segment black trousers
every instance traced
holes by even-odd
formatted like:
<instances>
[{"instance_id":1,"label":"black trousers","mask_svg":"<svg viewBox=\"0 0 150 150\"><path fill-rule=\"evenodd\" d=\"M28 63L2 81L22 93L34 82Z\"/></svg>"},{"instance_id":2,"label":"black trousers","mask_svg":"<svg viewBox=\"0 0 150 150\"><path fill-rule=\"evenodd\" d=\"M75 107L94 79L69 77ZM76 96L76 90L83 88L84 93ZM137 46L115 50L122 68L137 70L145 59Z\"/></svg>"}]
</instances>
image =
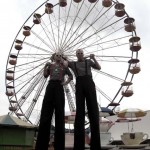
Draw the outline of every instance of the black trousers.
<instances>
[{"instance_id":1,"label":"black trousers","mask_svg":"<svg viewBox=\"0 0 150 150\"><path fill-rule=\"evenodd\" d=\"M91 150L99 150L101 149L100 142L100 138L99 119L99 112L98 107L96 94L95 85L93 81L92 77L88 76L85 76L81 77L77 77L76 82L76 116L75 121L74 146L74 150L84 150L85 142L85 131L84 127L85 119L85 99L87 105L89 120L90 120L91 136Z\"/></svg>"},{"instance_id":2,"label":"black trousers","mask_svg":"<svg viewBox=\"0 0 150 150\"><path fill-rule=\"evenodd\" d=\"M60 83L62 82L58 81L52 81L50 80L48 85L46 89L45 95L43 101L41 112L41 115L39 127L37 139L35 150L48 150L48 145L50 136L50 132L51 122L54 110L55 110L55 133L54 146L55 150L64 150L65 144L65 131L64 116L64 112L65 102L64 91L63 87Z\"/></svg>"}]
</instances>

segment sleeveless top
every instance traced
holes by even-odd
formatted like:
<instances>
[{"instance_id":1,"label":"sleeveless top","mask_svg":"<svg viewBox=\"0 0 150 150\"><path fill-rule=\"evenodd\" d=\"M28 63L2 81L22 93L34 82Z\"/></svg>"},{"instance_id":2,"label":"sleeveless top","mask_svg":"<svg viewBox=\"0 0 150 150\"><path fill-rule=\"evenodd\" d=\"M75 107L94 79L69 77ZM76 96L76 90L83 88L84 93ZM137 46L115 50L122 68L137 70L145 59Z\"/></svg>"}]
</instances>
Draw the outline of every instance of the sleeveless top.
<instances>
[{"instance_id":1,"label":"sleeveless top","mask_svg":"<svg viewBox=\"0 0 150 150\"><path fill-rule=\"evenodd\" d=\"M58 80L63 81L64 80L64 76L67 75L69 75L67 76L71 79L73 79L73 76L69 69L70 68L65 68L63 65L59 64L50 64L49 71L50 76L50 80Z\"/></svg>"},{"instance_id":2,"label":"sleeveless top","mask_svg":"<svg viewBox=\"0 0 150 150\"><path fill-rule=\"evenodd\" d=\"M84 76L87 75L92 76L91 68L96 68L96 66L94 62L90 59L85 59L85 60L81 62L78 61L74 61L68 62L68 67L72 69L76 77L80 76Z\"/></svg>"}]
</instances>

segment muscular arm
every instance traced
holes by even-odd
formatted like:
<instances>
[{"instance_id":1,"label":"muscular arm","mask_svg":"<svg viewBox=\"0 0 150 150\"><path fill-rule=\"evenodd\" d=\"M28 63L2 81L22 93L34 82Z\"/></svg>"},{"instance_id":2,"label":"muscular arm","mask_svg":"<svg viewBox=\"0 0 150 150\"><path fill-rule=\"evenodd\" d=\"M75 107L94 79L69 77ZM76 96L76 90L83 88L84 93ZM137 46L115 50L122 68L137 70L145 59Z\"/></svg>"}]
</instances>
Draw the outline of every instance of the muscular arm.
<instances>
[{"instance_id":1,"label":"muscular arm","mask_svg":"<svg viewBox=\"0 0 150 150\"><path fill-rule=\"evenodd\" d=\"M50 62L46 63L44 67L44 71L43 74L46 79L49 75L50 73L50 63L48 63Z\"/></svg>"},{"instance_id":2,"label":"muscular arm","mask_svg":"<svg viewBox=\"0 0 150 150\"><path fill-rule=\"evenodd\" d=\"M62 58L61 57L61 62L64 67L67 68L69 63L68 62L68 61Z\"/></svg>"},{"instance_id":3,"label":"muscular arm","mask_svg":"<svg viewBox=\"0 0 150 150\"><path fill-rule=\"evenodd\" d=\"M66 73L68 76L67 80L66 81L61 84L63 85L67 85L72 79L73 81L73 76L69 69L70 68L66 68Z\"/></svg>"},{"instance_id":4,"label":"muscular arm","mask_svg":"<svg viewBox=\"0 0 150 150\"><path fill-rule=\"evenodd\" d=\"M94 54L90 54L90 60L91 58L94 62L95 63L95 67L94 68L98 70L102 69L101 68L100 64L98 62L95 58L95 55Z\"/></svg>"}]
</instances>

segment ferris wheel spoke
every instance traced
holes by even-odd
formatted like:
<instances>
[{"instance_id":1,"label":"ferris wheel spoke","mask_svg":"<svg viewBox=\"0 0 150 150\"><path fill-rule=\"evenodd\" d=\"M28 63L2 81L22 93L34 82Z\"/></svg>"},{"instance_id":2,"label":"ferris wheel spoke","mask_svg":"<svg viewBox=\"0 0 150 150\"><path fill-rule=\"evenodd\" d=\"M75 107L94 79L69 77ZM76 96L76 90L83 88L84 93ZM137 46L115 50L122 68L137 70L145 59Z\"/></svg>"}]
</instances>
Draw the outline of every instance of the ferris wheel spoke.
<instances>
[{"instance_id":1,"label":"ferris wheel spoke","mask_svg":"<svg viewBox=\"0 0 150 150\"><path fill-rule=\"evenodd\" d=\"M105 11L102 15L101 15L90 24L87 26L88 27L84 29L77 37L72 40L73 41L69 43L71 44L77 40L75 39L79 39L78 38L83 36L84 35L87 30L88 32L88 29L92 27L93 29L93 26L97 21L99 19L104 15L104 13L106 13ZM81 25L80 23L78 27L75 31L75 33L76 33L78 29L79 29L82 24L86 19L88 16L88 15L86 15L81 23ZM98 33L98 30L102 31L102 29L100 28L94 33ZM75 43L81 43L79 41ZM92 10L91 8L90 12ZM109 10L108 8L107 12ZM72 35L71 39L73 37ZM69 45L65 46L68 47L68 46ZM86 40L88 39L87 37ZM87 13L89 14L89 12ZM70 42L70 39L69 40ZM82 40L81 39L81 41L82 41Z\"/></svg>"},{"instance_id":2,"label":"ferris wheel spoke","mask_svg":"<svg viewBox=\"0 0 150 150\"><path fill-rule=\"evenodd\" d=\"M88 23L87 18L88 18L90 13L92 12L94 8L97 3L97 2L91 7L93 8L90 8L91 4L89 7L88 6L86 10L88 11L86 12L84 17L82 17L82 21L79 16L78 18L80 21L81 22L75 30L74 33L77 33L75 34L79 36L71 36L71 38L65 43L65 47L67 47L71 44L76 41L77 42L75 43L79 43L80 40L77 41L75 40L79 38L79 39L83 36L86 31L88 31L88 29L92 27L94 30L93 24L94 26L94 22L95 24L97 20L98 19L100 18L96 18L97 16L94 18L92 23ZM81 25L85 22L89 25L82 31L80 32L82 33L78 34L81 28ZM69 41L72 39L72 42ZM67 43L70 42L70 44ZM100 13L99 11L98 13Z\"/></svg>"},{"instance_id":3,"label":"ferris wheel spoke","mask_svg":"<svg viewBox=\"0 0 150 150\"><path fill-rule=\"evenodd\" d=\"M57 48L58 44L57 46L56 38L54 32L53 23L51 17L50 13L49 15L48 13L49 23L50 21L51 32L53 32L49 34L52 35L54 42L55 47ZM49 29L48 31L50 32ZM56 49L55 48L55 50L56 50Z\"/></svg>"},{"instance_id":4,"label":"ferris wheel spoke","mask_svg":"<svg viewBox=\"0 0 150 150\"><path fill-rule=\"evenodd\" d=\"M40 112L37 116L36 120L35 121L34 125L39 125L40 121L40 118L41 114Z\"/></svg>"},{"instance_id":5,"label":"ferris wheel spoke","mask_svg":"<svg viewBox=\"0 0 150 150\"><path fill-rule=\"evenodd\" d=\"M35 80L37 80L39 78L40 78L40 76L43 76L43 71L42 70L40 71L35 75L30 78L27 78L29 79L22 81L22 79L20 83L16 83L15 86L17 89L15 91L15 95L13 95L10 97L10 101L11 100L16 97L17 94L23 90L21 89L24 89L30 82L31 84L31 81L36 77L36 78ZM22 86L20 85L25 84ZM37 77L36 76L38 76L38 77ZM21 86L21 87L20 88L20 86Z\"/></svg>"},{"instance_id":6,"label":"ferris wheel spoke","mask_svg":"<svg viewBox=\"0 0 150 150\"><path fill-rule=\"evenodd\" d=\"M55 50L56 51L57 45L55 44L55 47L53 43L52 40L54 40L54 37L50 39L51 36L51 34L47 26L45 25L44 21L42 20L45 27L45 28L43 27L42 23L40 24L46 36L48 38L52 50ZM46 28L46 29L45 29ZM53 34L52 35L53 35Z\"/></svg>"},{"instance_id":7,"label":"ferris wheel spoke","mask_svg":"<svg viewBox=\"0 0 150 150\"><path fill-rule=\"evenodd\" d=\"M27 68L22 68L24 69L20 68L22 69L19 68L33 63L37 62L41 63L39 62L42 61L46 59L46 61L42 62L42 64L47 62L49 59L49 57L47 57L45 58L36 60L36 61L29 62L18 65L16 65L16 67L18 70L17 69L16 73L22 71L27 70L33 68L32 66L31 68L31 66ZM10 68L7 69L10 70L14 68L15 67L12 67Z\"/></svg>"},{"instance_id":8,"label":"ferris wheel spoke","mask_svg":"<svg viewBox=\"0 0 150 150\"><path fill-rule=\"evenodd\" d=\"M22 93L24 94L20 97L24 99L25 98L27 98L34 88L43 77L43 75L41 71L39 74L34 77L33 77L26 83L20 88L18 88L19 90L15 92L17 93L21 91L25 91L22 89L26 89L26 91ZM32 83L30 85L27 83Z\"/></svg>"},{"instance_id":9,"label":"ferris wheel spoke","mask_svg":"<svg viewBox=\"0 0 150 150\"><path fill-rule=\"evenodd\" d=\"M113 60L107 60L101 59L98 61L104 62L108 62L121 63L126 63L126 61L120 60L119 61Z\"/></svg>"},{"instance_id":10,"label":"ferris wheel spoke","mask_svg":"<svg viewBox=\"0 0 150 150\"><path fill-rule=\"evenodd\" d=\"M116 80L119 81L123 82L124 80L115 76L112 75L105 72L100 71L96 70L92 70L95 72L97 72L101 74Z\"/></svg>"},{"instance_id":11,"label":"ferris wheel spoke","mask_svg":"<svg viewBox=\"0 0 150 150\"><path fill-rule=\"evenodd\" d=\"M98 87L96 87L96 90L101 93L102 97L103 96L110 102L113 100L105 93Z\"/></svg>"},{"instance_id":12,"label":"ferris wheel spoke","mask_svg":"<svg viewBox=\"0 0 150 150\"><path fill-rule=\"evenodd\" d=\"M94 42L91 43L86 45L85 43L85 45L87 46L82 46L84 44L88 39L81 43L82 44L77 47L81 47L81 46L83 47L81 48L84 49L92 47L98 46L102 49L101 50L105 49L101 46L101 44L105 44L103 45L114 43L112 44L117 43L115 44L116 46L111 47L107 47L107 49L113 48L117 46L123 46L127 44L130 44L128 43L123 43L119 44L119 40L124 40L126 38L131 37L131 35L127 35L127 36L122 37L107 41L104 41L99 43L99 39L94 41ZM115 32L112 32L112 33L100 39L100 40L104 40L107 36L109 36ZM71 51L70 48L69 50L65 50L67 51ZM93 51L95 52L99 51L98 49L97 51Z\"/></svg>"},{"instance_id":13,"label":"ferris wheel spoke","mask_svg":"<svg viewBox=\"0 0 150 150\"><path fill-rule=\"evenodd\" d=\"M73 21L68 31L66 37L65 35L65 40L64 40L62 45L60 46L63 48L64 48L64 44L66 44L67 39L69 39L71 37L70 33L73 28L75 25L77 17L78 16L80 11L82 7L84 2L82 2L81 7L80 5L79 10L78 8L75 16L74 15ZM69 38L68 37L69 35Z\"/></svg>"},{"instance_id":14,"label":"ferris wheel spoke","mask_svg":"<svg viewBox=\"0 0 150 150\"><path fill-rule=\"evenodd\" d=\"M30 31L44 44L49 48L52 50L53 50L51 46L49 45L51 44L49 44L42 38L35 32L32 30Z\"/></svg>"},{"instance_id":15,"label":"ferris wheel spoke","mask_svg":"<svg viewBox=\"0 0 150 150\"><path fill-rule=\"evenodd\" d=\"M82 46L83 49L85 49L89 47L99 46L102 47L99 45L103 44L107 44L116 42L117 44L118 45L119 45L118 42L122 40L126 40L124 39L131 37L131 35L126 35L128 36L125 36L117 38L114 39L114 38L110 40L100 42L98 41L93 42L92 44L85 47ZM103 39L105 38L101 38L101 40Z\"/></svg>"},{"instance_id":16,"label":"ferris wheel spoke","mask_svg":"<svg viewBox=\"0 0 150 150\"><path fill-rule=\"evenodd\" d=\"M59 34L60 30L60 8L59 6L58 15L58 28L56 29L58 29L57 33L58 31L57 35L58 34L57 38L58 42L57 41L58 45L58 48L56 49L60 49L59 44L60 46L60 40L59 42L60 38L60 32Z\"/></svg>"},{"instance_id":17,"label":"ferris wheel spoke","mask_svg":"<svg viewBox=\"0 0 150 150\"><path fill-rule=\"evenodd\" d=\"M37 101L45 85L47 79L43 77L40 82L36 92L35 93L34 98L33 98L31 103L29 107L25 112L25 114L27 121L28 121L33 111Z\"/></svg>"},{"instance_id":18,"label":"ferris wheel spoke","mask_svg":"<svg viewBox=\"0 0 150 150\"><path fill-rule=\"evenodd\" d=\"M88 25L87 29L84 30L80 35L78 33L80 28L79 27L83 24L80 24L77 29L76 29L74 33L77 33L75 34L79 36L77 36L76 35L75 40L78 39L78 41L75 42L78 43L82 40L79 39L83 39L82 37L83 37L86 32L87 32L89 31L87 30L92 27L93 30L97 31L97 29L93 26L94 24L97 20L97 17L99 19L102 15L103 17L103 13L101 16L100 13L101 13L101 9L98 14L95 18L95 20L94 18L92 23L89 23L86 19L88 16L88 15L90 12L91 11L92 11L93 8L92 6L92 9L90 9L89 13L88 11L87 14L85 17L85 19L84 18L82 22L83 23L84 20L89 26ZM89 40L88 39L88 38L85 40L84 41L85 44L85 41ZM74 39L71 41L73 41L72 43L73 45ZM79 47L83 44L81 42L81 45ZM89 8L87 8L88 10L89 10ZM107 12L109 10L108 8ZM69 41L67 43L71 40L69 39ZM81 20L80 17L79 19ZM99 16L100 14L100 17ZM98 36L99 38L99 35Z\"/></svg>"},{"instance_id":19,"label":"ferris wheel spoke","mask_svg":"<svg viewBox=\"0 0 150 150\"><path fill-rule=\"evenodd\" d=\"M49 54L50 52L50 51L37 46L30 43L25 42L23 43L34 48L42 51L43 52L45 52ZM43 39L43 41L44 41L44 40Z\"/></svg>"},{"instance_id":20,"label":"ferris wheel spoke","mask_svg":"<svg viewBox=\"0 0 150 150\"><path fill-rule=\"evenodd\" d=\"M130 60L129 59L133 58L130 56L123 56L115 55L117 56L105 55L95 55L96 58L98 62L103 62L101 61L110 62L122 62L126 63ZM68 55L64 55L66 56L70 58L70 59L70 60L74 60L72 59L71 58L72 56L74 58L76 56L72 54L73 55L69 54L66 54ZM85 58L91 57L89 56L91 55L86 55L89 53L86 52Z\"/></svg>"},{"instance_id":21,"label":"ferris wheel spoke","mask_svg":"<svg viewBox=\"0 0 150 150\"><path fill-rule=\"evenodd\" d=\"M69 46L71 44L68 45L69 42L71 43L73 43L69 41L72 41L75 42L73 41L77 39L81 36L79 35L83 35L82 34L83 33L88 30L90 26L92 26L90 23L89 27L82 32L81 33L81 34L78 34L81 28L83 23L86 21L87 22L86 20L89 15L93 9L97 2L96 2L92 8L91 9L87 9L87 13L86 11L84 18L83 16L82 20L79 18L78 18L80 21L81 22L75 30L73 34L76 33L76 34L75 38L72 34L70 37L63 47L64 48L65 46L65 48ZM73 39L73 40L70 39L74 38ZM78 43L77 41L76 43Z\"/></svg>"},{"instance_id":22,"label":"ferris wheel spoke","mask_svg":"<svg viewBox=\"0 0 150 150\"><path fill-rule=\"evenodd\" d=\"M31 78L26 79L26 80L22 79L23 76L27 74L25 74L17 78L16 78L14 80L7 82L7 85L10 85L10 84L15 82L15 87L17 87L27 82L28 83L28 81L31 81L33 78L36 77L39 73L43 72L43 69L40 70L39 72L37 72L34 76L31 76ZM27 70L27 69L24 69L19 71ZM16 74L18 73L18 71L16 71ZM19 80L19 78L22 78ZM18 82L21 82L18 84ZM16 82L15 81L16 81Z\"/></svg>"},{"instance_id":23,"label":"ferris wheel spoke","mask_svg":"<svg viewBox=\"0 0 150 150\"><path fill-rule=\"evenodd\" d=\"M65 92L66 90L66 95L69 106L71 112L74 111L75 111L75 104L73 100L72 96L69 89L68 85L66 85L65 87L64 85Z\"/></svg>"},{"instance_id":24,"label":"ferris wheel spoke","mask_svg":"<svg viewBox=\"0 0 150 150\"><path fill-rule=\"evenodd\" d=\"M124 59L126 59L126 63L130 58L131 60L131 56L120 56L116 55L116 56L111 55L113 56L109 55L95 55L95 57L100 58L114 58L115 60L119 58Z\"/></svg>"},{"instance_id":25,"label":"ferris wheel spoke","mask_svg":"<svg viewBox=\"0 0 150 150\"><path fill-rule=\"evenodd\" d=\"M117 47L115 48L119 47L130 44L128 43L123 43L123 44L112 46L106 48L100 49L99 49L92 51L92 53L100 52L101 51L112 50L112 47L114 52L116 50L113 48ZM90 54L91 52L87 52L87 54Z\"/></svg>"},{"instance_id":26,"label":"ferris wheel spoke","mask_svg":"<svg viewBox=\"0 0 150 150\"><path fill-rule=\"evenodd\" d=\"M75 85L73 81L71 79L70 84L72 89L75 94Z\"/></svg>"},{"instance_id":27,"label":"ferris wheel spoke","mask_svg":"<svg viewBox=\"0 0 150 150\"><path fill-rule=\"evenodd\" d=\"M17 112L22 105L23 105L26 100L30 95L33 91L34 89L38 84L42 78L44 76L42 76L39 78L36 77L31 84L27 89L22 95L18 101L17 107L19 104L19 107L16 112Z\"/></svg>"},{"instance_id":28,"label":"ferris wheel spoke","mask_svg":"<svg viewBox=\"0 0 150 150\"><path fill-rule=\"evenodd\" d=\"M40 72L36 72L38 73L33 76L31 76L31 77L24 80L17 80L17 84L16 82L15 87L18 89L20 90L16 91L16 94L19 92L26 86L35 78L40 75L39 74L41 75L39 76L43 76L43 70L38 71ZM24 85L21 87L19 86ZM20 81L20 82L19 83L19 81Z\"/></svg>"},{"instance_id":29,"label":"ferris wheel spoke","mask_svg":"<svg viewBox=\"0 0 150 150\"><path fill-rule=\"evenodd\" d=\"M78 42L78 44L79 44L85 41L86 40L90 39L90 38L99 33L108 28L114 24L115 24L123 19L122 17L121 19L119 19L115 22L114 22L109 25L108 25L105 27L96 31L97 32L92 33L88 36L87 36L83 39ZM73 45L69 47L70 44L71 44L77 40L77 38L75 38L72 43L69 43L69 45L67 45L68 49L67 47L66 51L74 46L76 45L74 43ZM85 31L86 31L90 28L86 28L83 32L80 33L78 37L83 36L81 35L85 33Z\"/></svg>"},{"instance_id":30,"label":"ferris wheel spoke","mask_svg":"<svg viewBox=\"0 0 150 150\"><path fill-rule=\"evenodd\" d=\"M33 67L29 70L25 72L21 73L23 74L15 78L15 80L17 80L25 75L29 74L30 73L36 69L40 66L41 66L46 63L44 62L40 64L38 64L38 65ZM47 61L46 60L46 62L47 62Z\"/></svg>"},{"instance_id":31,"label":"ferris wheel spoke","mask_svg":"<svg viewBox=\"0 0 150 150\"><path fill-rule=\"evenodd\" d=\"M67 25L69 21L69 14L71 11L71 7L73 3L72 2L72 0L71 1L71 2L70 2L68 11L66 15L66 18L64 24L64 28L62 29L63 33L62 31L62 36L60 40L60 48L62 48L63 42L64 35L66 39L65 33L66 34ZM65 11L65 13L66 13L66 12Z\"/></svg>"}]
</instances>

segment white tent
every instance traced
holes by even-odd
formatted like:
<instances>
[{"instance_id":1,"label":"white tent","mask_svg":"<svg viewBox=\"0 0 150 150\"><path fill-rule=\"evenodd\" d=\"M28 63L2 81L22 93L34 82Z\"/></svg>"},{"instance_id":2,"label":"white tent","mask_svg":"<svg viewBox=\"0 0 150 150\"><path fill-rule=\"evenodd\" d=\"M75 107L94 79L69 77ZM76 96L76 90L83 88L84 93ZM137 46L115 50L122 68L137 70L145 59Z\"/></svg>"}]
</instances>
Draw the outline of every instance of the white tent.
<instances>
[{"instance_id":1,"label":"white tent","mask_svg":"<svg viewBox=\"0 0 150 150\"><path fill-rule=\"evenodd\" d=\"M14 126L19 127L32 128L37 127L33 125L18 118L8 114L6 115L0 116L0 126Z\"/></svg>"}]
</instances>

